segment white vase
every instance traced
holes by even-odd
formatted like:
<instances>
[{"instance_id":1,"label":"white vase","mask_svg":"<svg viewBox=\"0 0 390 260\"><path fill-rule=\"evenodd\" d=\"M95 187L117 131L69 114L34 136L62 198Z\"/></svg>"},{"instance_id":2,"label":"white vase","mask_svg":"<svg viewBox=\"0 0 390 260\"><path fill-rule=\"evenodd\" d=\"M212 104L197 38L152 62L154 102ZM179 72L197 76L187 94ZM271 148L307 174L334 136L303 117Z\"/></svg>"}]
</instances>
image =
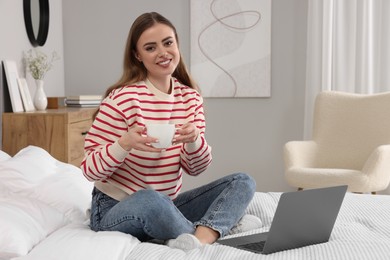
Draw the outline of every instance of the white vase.
<instances>
[{"instance_id":1,"label":"white vase","mask_svg":"<svg viewBox=\"0 0 390 260\"><path fill-rule=\"evenodd\" d=\"M44 81L42 80L36 80L36 89L33 101L34 105L37 110L45 110L47 107L48 103L46 94L45 94L43 86L44 86Z\"/></svg>"}]
</instances>

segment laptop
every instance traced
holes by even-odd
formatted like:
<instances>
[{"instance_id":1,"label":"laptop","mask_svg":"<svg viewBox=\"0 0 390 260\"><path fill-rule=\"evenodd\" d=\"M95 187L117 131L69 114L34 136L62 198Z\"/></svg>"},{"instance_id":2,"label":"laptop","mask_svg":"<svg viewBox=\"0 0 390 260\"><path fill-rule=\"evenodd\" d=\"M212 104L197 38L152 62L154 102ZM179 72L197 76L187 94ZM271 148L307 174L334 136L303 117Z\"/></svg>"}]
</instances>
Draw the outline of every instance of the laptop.
<instances>
[{"instance_id":1,"label":"laptop","mask_svg":"<svg viewBox=\"0 0 390 260\"><path fill-rule=\"evenodd\" d=\"M268 254L290 249L326 242L329 240L332 230L340 209L347 190L347 185L306 190L293 192L288 192L281 194L269 232L261 233L239 237L218 240L217 243L257 253Z\"/></svg>"}]
</instances>

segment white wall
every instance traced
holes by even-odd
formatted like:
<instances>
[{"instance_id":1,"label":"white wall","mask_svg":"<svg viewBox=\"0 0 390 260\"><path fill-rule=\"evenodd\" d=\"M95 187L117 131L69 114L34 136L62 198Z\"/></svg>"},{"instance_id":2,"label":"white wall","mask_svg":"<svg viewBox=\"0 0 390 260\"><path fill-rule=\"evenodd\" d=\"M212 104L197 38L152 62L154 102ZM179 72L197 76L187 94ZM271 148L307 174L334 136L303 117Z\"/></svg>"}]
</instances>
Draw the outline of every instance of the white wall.
<instances>
[{"instance_id":1,"label":"white wall","mask_svg":"<svg viewBox=\"0 0 390 260\"><path fill-rule=\"evenodd\" d=\"M208 141L212 146L214 159L213 163L206 173L195 178L186 176L184 186L185 190L233 172L247 172L255 177L259 191L282 191L292 189L284 182L282 151L283 144L288 140L302 139L305 73L306 27L307 0L272 0L272 98L242 99L205 99L207 123L206 133ZM118 0L114 1L98 0L67 0L63 2L64 19L65 79L67 95L103 93L108 86L118 79L121 73L123 54L128 31L134 19L143 12L158 11L172 21L178 29L182 52L189 65L189 26L190 4L189 0L169 0L165 1L145 0Z\"/></svg>"},{"instance_id":2,"label":"white wall","mask_svg":"<svg viewBox=\"0 0 390 260\"><path fill-rule=\"evenodd\" d=\"M1 37L0 46L0 60L9 59L14 60L18 63L19 75L21 77L27 77L22 64L23 52L33 48L28 39L24 23L23 8L23 1L7 0L0 0L0 33ZM50 24L48 38L45 45L40 49L47 53L51 53L54 49L62 58L54 64L53 69L48 72L45 81L45 91L48 96L62 96L65 94L64 79L64 66L63 43L62 0L49 0L50 12ZM29 74L27 76L31 94L33 95L35 91L35 83Z\"/></svg>"},{"instance_id":3,"label":"white wall","mask_svg":"<svg viewBox=\"0 0 390 260\"><path fill-rule=\"evenodd\" d=\"M23 0L0 0L0 61L9 59L17 62L18 67L19 77L26 77L26 73L23 67L22 59L23 57L23 52L33 48L28 39L24 23L23 4ZM45 91L48 96L62 96L65 94L64 79L64 66L63 43L62 3L62 0L49 0L50 12L50 21L48 38L45 45L41 48L45 53L50 53L54 50L58 52L62 59L55 63L53 69L49 71L45 79ZM31 96L35 94L35 83L29 74L27 76ZM2 72L0 70L0 90L3 90ZM1 127L0 129L0 141L1 139ZM1 91L0 98L3 98ZM1 116L0 118L0 126L1 124ZM1 113L3 108L0 108Z\"/></svg>"}]
</instances>

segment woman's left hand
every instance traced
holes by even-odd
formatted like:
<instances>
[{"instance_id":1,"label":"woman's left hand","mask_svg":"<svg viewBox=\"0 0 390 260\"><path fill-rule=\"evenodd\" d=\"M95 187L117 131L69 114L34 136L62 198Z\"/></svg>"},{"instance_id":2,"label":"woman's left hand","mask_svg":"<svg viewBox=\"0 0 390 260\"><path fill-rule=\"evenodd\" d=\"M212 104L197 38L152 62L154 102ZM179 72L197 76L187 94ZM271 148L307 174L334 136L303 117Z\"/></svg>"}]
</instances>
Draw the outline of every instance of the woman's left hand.
<instances>
[{"instance_id":1,"label":"woman's left hand","mask_svg":"<svg viewBox=\"0 0 390 260\"><path fill-rule=\"evenodd\" d=\"M173 144L184 143L191 143L195 142L199 135L199 129L192 123L185 123L187 124L183 124L180 128L177 128L175 137L172 141Z\"/></svg>"}]
</instances>

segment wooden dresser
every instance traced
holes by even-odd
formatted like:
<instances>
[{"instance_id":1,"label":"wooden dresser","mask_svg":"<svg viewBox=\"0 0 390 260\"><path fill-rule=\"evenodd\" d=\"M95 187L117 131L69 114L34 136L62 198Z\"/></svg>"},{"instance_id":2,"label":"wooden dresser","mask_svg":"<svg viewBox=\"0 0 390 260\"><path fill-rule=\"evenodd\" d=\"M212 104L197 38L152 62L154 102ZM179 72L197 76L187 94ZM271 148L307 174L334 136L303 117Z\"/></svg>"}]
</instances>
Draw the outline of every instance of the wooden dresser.
<instances>
[{"instance_id":1,"label":"wooden dresser","mask_svg":"<svg viewBox=\"0 0 390 260\"><path fill-rule=\"evenodd\" d=\"M44 111L9 113L3 113L2 132L2 150L13 156L21 149L29 145L33 145L41 147L48 151L52 156L61 161L79 166L84 156L84 138L92 123L92 118L97 108L77 108L65 107L57 109L48 109Z\"/></svg>"}]
</instances>

